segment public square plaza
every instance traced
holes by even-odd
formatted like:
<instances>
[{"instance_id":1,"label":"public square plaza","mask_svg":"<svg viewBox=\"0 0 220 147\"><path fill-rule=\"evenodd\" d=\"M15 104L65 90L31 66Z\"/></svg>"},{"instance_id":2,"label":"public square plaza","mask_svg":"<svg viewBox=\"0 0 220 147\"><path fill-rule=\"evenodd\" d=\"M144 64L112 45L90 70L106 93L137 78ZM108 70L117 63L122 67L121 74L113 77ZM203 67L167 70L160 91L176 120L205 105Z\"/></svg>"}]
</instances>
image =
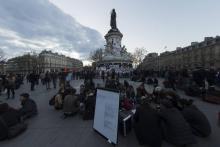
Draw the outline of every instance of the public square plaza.
<instances>
[{"instance_id":1,"label":"public square plaza","mask_svg":"<svg viewBox=\"0 0 220 147\"><path fill-rule=\"evenodd\" d=\"M49 101L51 97L57 93L58 89L46 90L46 87L40 84L36 87L35 91L30 91L30 84L27 84L25 80L24 85L22 85L19 89L15 91L15 99L6 100L6 95L0 96L1 101L9 103L9 105L18 108L20 107L19 94L24 92L28 92L31 98L36 101L38 108L39 113L36 117L32 118L27 121L28 127L26 131L17 137L13 139L0 142L0 147L61 147L59 146L66 147L111 147L112 145L108 143L106 139L101 136L93 130L93 120L86 121L82 120L81 116L78 115L64 119L61 117L63 113L54 109L54 107L49 106ZM212 129L211 135L207 138L197 138L198 143L191 147L219 147L220 143L220 128L217 121L217 114L220 110L219 105L212 104L202 101L197 98L192 98L194 102L198 107L207 117L210 122ZM115 146L124 147L139 147L135 134L133 129L126 137L122 136L119 132L118 139L118 144ZM79 92L79 88L81 83L83 83L83 80L74 80L70 82L72 86L77 89L77 93ZM130 81L128 82L136 88L141 82L137 82ZM154 87L145 84L147 91L151 93ZM99 79L95 79L94 82L103 85L103 81ZM178 91L181 97L188 98L182 91ZM173 147L164 141L162 147ZM163 78L159 80L160 86L163 80ZM124 79L121 79L122 82Z\"/></svg>"},{"instance_id":2,"label":"public square plaza","mask_svg":"<svg viewBox=\"0 0 220 147\"><path fill-rule=\"evenodd\" d=\"M2 0L0 6L0 147L139 147L220 147L220 33L219 29L220 23L219 19L220 2L200 1L148 1L88 0L73 1L63 0Z\"/></svg>"}]
</instances>

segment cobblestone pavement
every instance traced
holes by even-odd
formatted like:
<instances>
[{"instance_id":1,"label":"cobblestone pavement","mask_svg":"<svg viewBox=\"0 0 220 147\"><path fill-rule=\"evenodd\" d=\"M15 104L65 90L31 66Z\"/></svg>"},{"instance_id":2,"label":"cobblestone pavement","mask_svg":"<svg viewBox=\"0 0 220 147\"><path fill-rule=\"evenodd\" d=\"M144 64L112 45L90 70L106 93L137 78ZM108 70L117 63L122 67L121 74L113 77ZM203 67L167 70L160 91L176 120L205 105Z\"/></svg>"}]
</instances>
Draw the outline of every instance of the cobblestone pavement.
<instances>
[{"instance_id":1,"label":"cobblestone pavement","mask_svg":"<svg viewBox=\"0 0 220 147\"><path fill-rule=\"evenodd\" d=\"M19 94L23 92L29 92L31 96L31 98L35 100L38 106L39 112L38 116L29 120L28 121L28 129L24 133L17 137L11 140L7 140L0 143L0 147L71 147L111 147L112 145L108 144L106 140L95 132L94 133L92 126L94 121L83 121L79 115L63 120L61 117L63 112L54 110L54 108L49 106L48 102L51 97L56 94L57 90L56 89L52 89L48 91L41 84L37 86L35 91L31 92L30 91L30 85L26 83L20 87L20 89L16 90L16 97L13 101L12 99L6 101L5 99L6 95L0 96L0 100L8 102L12 106L16 108L20 108L19 98ZM212 128L212 135L207 138L198 138L198 143L191 147L220 147L220 128L217 124L217 112L220 111L220 107L217 105L206 103L196 98L194 98L196 104L206 115L210 121ZM133 131L125 137L119 135L118 145L116 146L123 147L139 147L137 140ZM81 80L71 81L71 85L78 90L80 85L83 81ZM173 146L163 141L163 147L171 147ZM138 82L134 82L128 81L135 87L140 84ZM147 90L151 92L153 87L146 86ZM183 97L187 97L180 91L178 93ZM102 85L102 80L95 80L96 83L101 83Z\"/></svg>"}]
</instances>

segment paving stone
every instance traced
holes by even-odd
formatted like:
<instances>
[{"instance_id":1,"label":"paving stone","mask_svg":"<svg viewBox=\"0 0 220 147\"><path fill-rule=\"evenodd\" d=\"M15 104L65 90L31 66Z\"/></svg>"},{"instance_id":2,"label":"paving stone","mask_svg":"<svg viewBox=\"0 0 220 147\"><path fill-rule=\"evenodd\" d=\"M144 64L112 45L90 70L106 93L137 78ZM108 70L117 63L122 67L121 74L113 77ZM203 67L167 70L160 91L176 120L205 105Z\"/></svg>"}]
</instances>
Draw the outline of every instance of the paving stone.
<instances>
[{"instance_id":1,"label":"paving stone","mask_svg":"<svg viewBox=\"0 0 220 147\"><path fill-rule=\"evenodd\" d=\"M56 111L53 107L49 106L49 99L57 93L58 89L52 89L47 91L45 86L39 85L37 86L35 91L31 92L29 84L25 83L20 89L16 90L16 99L5 100L6 95L0 96L0 100L8 102L12 106L16 108L20 108L19 95L23 92L29 92L32 99L36 101L39 111L39 115L27 121L28 125L28 129L24 133L13 139L0 142L0 147L71 147L111 147L112 145L107 142L108 141L94 131L92 127L94 121L83 121L79 115L64 120L61 118L62 114L62 111ZM212 133L210 137L206 138L197 138L198 143L190 147L220 147L220 128L217 124L217 114L220 109L219 105L216 105L204 102L197 98L193 98L196 105L205 113L211 124L212 128ZM118 147L140 147L134 133L133 130L128 136L124 137L119 134ZM79 91L80 84L84 82L81 80L71 81L71 85ZM141 82L128 81L136 88ZM150 86L146 85L147 91L152 92L153 88ZM164 141L163 143L163 147L173 147ZM103 85L102 79L98 79L94 81ZM180 97L191 98L186 96L180 91L177 92L182 96ZM161 83L162 80L158 81Z\"/></svg>"}]
</instances>

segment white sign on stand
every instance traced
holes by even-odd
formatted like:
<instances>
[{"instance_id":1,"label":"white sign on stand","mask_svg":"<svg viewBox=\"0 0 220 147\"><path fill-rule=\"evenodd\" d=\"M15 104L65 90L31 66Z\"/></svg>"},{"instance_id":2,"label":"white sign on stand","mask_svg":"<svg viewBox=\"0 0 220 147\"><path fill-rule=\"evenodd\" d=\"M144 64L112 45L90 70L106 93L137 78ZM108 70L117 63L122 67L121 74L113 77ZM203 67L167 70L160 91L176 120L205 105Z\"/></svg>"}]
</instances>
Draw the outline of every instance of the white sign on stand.
<instances>
[{"instance_id":1,"label":"white sign on stand","mask_svg":"<svg viewBox=\"0 0 220 147\"><path fill-rule=\"evenodd\" d=\"M96 101L95 112L93 128L99 133L110 141L111 143L116 144L117 144L118 130L118 123L119 105L119 93L114 91L111 91L103 89L97 89Z\"/></svg>"}]
</instances>

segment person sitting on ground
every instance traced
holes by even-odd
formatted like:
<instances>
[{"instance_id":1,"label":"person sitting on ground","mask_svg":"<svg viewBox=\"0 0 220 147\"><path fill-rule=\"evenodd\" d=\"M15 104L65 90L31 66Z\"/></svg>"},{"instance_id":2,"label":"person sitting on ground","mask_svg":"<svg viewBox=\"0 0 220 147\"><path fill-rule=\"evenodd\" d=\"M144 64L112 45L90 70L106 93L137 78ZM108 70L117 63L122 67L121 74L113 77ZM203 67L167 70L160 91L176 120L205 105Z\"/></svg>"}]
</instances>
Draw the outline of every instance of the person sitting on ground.
<instances>
[{"instance_id":1,"label":"person sitting on ground","mask_svg":"<svg viewBox=\"0 0 220 147\"><path fill-rule=\"evenodd\" d=\"M70 82L66 82L66 86L64 83L61 83L60 88L58 92L52 99L54 99L54 105L55 109L59 110L63 108L63 103L65 96L69 94L69 92L73 89L69 83Z\"/></svg>"},{"instance_id":2,"label":"person sitting on ground","mask_svg":"<svg viewBox=\"0 0 220 147\"><path fill-rule=\"evenodd\" d=\"M22 106L19 110L19 112L22 118L25 119L32 117L38 114L37 106L34 100L33 100L29 98L29 94L27 93L22 93L20 96L21 106Z\"/></svg>"},{"instance_id":3,"label":"person sitting on ground","mask_svg":"<svg viewBox=\"0 0 220 147\"><path fill-rule=\"evenodd\" d=\"M157 113L154 109L150 108L149 104L146 102L142 101L142 104L138 107L136 112L134 116L134 128L136 136L140 145L148 145L152 147L161 147L162 143L162 134L160 126L160 121L159 117Z\"/></svg>"},{"instance_id":4,"label":"person sitting on ground","mask_svg":"<svg viewBox=\"0 0 220 147\"><path fill-rule=\"evenodd\" d=\"M90 89L89 91L88 89L87 95L85 101L85 110L83 115L83 119L86 120L90 120L94 119L95 108L96 98L95 91Z\"/></svg>"},{"instance_id":5,"label":"person sitting on ground","mask_svg":"<svg viewBox=\"0 0 220 147\"><path fill-rule=\"evenodd\" d=\"M134 101L135 102L136 101L135 98L135 93L134 89L132 85L129 85L126 91L126 97Z\"/></svg>"},{"instance_id":6,"label":"person sitting on ground","mask_svg":"<svg viewBox=\"0 0 220 147\"><path fill-rule=\"evenodd\" d=\"M154 81L153 80L152 78L148 78L147 80L147 84L152 85Z\"/></svg>"},{"instance_id":7,"label":"person sitting on ground","mask_svg":"<svg viewBox=\"0 0 220 147\"><path fill-rule=\"evenodd\" d=\"M27 124L23 123L20 118L19 111L11 107L6 103L2 103L1 105L0 103L0 140L9 139L14 137L25 131L27 127Z\"/></svg>"},{"instance_id":8,"label":"person sitting on ground","mask_svg":"<svg viewBox=\"0 0 220 147\"><path fill-rule=\"evenodd\" d=\"M163 136L167 142L168 142L177 146L184 146L196 143L195 137L193 135L190 127L188 123L183 116L179 110L175 108L170 100L166 99L165 99L160 103L162 103L159 115L161 119L161 126L163 134Z\"/></svg>"},{"instance_id":9,"label":"person sitting on ground","mask_svg":"<svg viewBox=\"0 0 220 147\"><path fill-rule=\"evenodd\" d=\"M80 91L78 97L79 97L80 107L80 113L83 113L84 111L84 105L86 97L86 92L85 87L82 83L82 85L80 85Z\"/></svg>"},{"instance_id":10,"label":"person sitting on ground","mask_svg":"<svg viewBox=\"0 0 220 147\"><path fill-rule=\"evenodd\" d=\"M173 90L163 89L162 88L158 86L158 87L155 88L153 92L153 94L157 102L161 101L163 99L169 99L176 108L180 109L182 108L179 108L178 102L180 98L180 96L175 92Z\"/></svg>"},{"instance_id":11,"label":"person sitting on ground","mask_svg":"<svg viewBox=\"0 0 220 147\"><path fill-rule=\"evenodd\" d=\"M77 113L79 109L79 104L78 97L74 94L76 93L76 89L71 89L69 92L69 94L65 96L63 105L63 109L64 115L65 117L70 116L71 116Z\"/></svg>"},{"instance_id":12,"label":"person sitting on ground","mask_svg":"<svg viewBox=\"0 0 220 147\"><path fill-rule=\"evenodd\" d=\"M49 102L49 104L55 107L55 109L59 110L60 109L62 108L63 98L64 100L65 94L66 92L64 83L61 83L60 86L60 88L57 94L53 96Z\"/></svg>"},{"instance_id":13,"label":"person sitting on ground","mask_svg":"<svg viewBox=\"0 0 220 147\"><path fill-rule=\"evenodd\" d=\"M8 127L14 126L15 125L20 122L20 116L18 110L15 109L11 107L6 103L2 103L1 105L0 103L0 116L3 120L4 118L4 120Z\"/></svg>"},{"instance_id":14,"label":"person sitting on ground","mask_svg":"<svg viewBox=\"0 0 220 147\"><path fill-rule=\"evenodd\" d=\"M146 90L144 86L144 83L143 83L137 88L137 92L136 99L137 97L137 102L140 103L140 99L146 98L150 95L149 94Z\"/></svg>"},{"instance_id":15,"label":"person sitting on ground","mask_svg":"<svg viewBox=\"0 0 220 147\"><path fill-rule=\"evenodd\" d=\"M204 113L199 110L196 106L192 104L192 101L186 101L183 110L181 112L187 122L190 124L193 134L200 137L208 137L211 133L211 126L207 118Z\"/></svg>"}]
</instances>

